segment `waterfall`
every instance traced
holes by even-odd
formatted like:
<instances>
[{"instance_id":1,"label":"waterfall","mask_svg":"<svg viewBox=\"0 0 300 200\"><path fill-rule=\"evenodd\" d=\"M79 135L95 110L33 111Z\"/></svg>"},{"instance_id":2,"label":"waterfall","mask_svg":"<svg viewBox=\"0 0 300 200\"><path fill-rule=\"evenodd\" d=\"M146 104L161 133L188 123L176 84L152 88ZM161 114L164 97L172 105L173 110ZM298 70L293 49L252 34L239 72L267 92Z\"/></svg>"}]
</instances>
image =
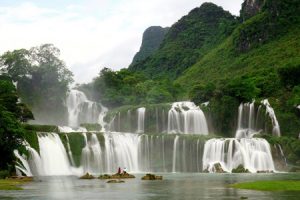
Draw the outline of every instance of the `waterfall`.
<instances>
[{"instance_id":1,"label":"waterfall","mask_svg":"<svg viewBox=\"0 0 300 200\"><path fill-rule=\"evenodd\" d=\"M205 144L203 156L203 170L207 170L210 172L214 172L214 164L219 163L221 164L223 170L230 172L235 168L242 165L251 172L254 173L258 171L275 171L275 169L272 157L269 143L265 140L260 138L254 138L250 139L246 138L239 139L231 138L225 139L212 139L206 142Z\"/></svg>"},{"instance_id":2,"label":"waterfall","mask_svg":"<svg viewBox=\"0 0 300 200\"><path fill-rule=\"evenodd\" d=\"M101 110L99 114L98 121L98 122L101 126L101 132L105 132L107 125L108 124L104 121L104 117L106 116L108 109L104 106L101 104L99 104L101 108Z\"/></svg>"},{"instance_id":3,"label":"waterfall","mask_svg":"<svg viewBox=\"0 0 300 200\"><path fill-rule=\"evenodd\" d=\"M266 99L261 102L261 103L266 106L266 112L271 119L273 127L272 133L276 136L280 136L280 134L281 136L279 123L276 117L274 109L271 107L269 101Z\"/></svg>"},{"instance_id":4,"label":"waterfall","mask_svg":"<svg viewBox=\"0 0 300 200\"><path fill-rule=\"evenodd\" d=\"M280 129L278 121L275 114L274 110L270 105L267 99L266 99L262 101L261 102L262 106L261 104L256 110L255 108L254 101L251 103L241 103L239 107L238 116L238 128L236 132L236 138L250 138L254 135L262 131L264 128L265 119L262 116L263 114L261 110L263 105L266 109L266 113L265 113L271 120L273 128L272 133L272 134L276 136L280 136Z\"/></svg>"},{"instance_id":5,"label":"waterfall","mask_svg":"<svg viewBox=\"0 0 300 200\"><path fill-rule=\"evenodd\" d=\"M235 138L230 138L212 139L206 142L205 144L203 156L203 169L211 172L215 171L214 165L219 163L224 171L230 172L242 164L245 169L247 169L251 172L264 171L275 171L273 160L269 143L265 139L259 138L253 138L253 135L259 133L259 116L261 112L261 106L259 106L256 115L255 112L254 100L252 103L241 103L238 109L238 123ZM266 112L272 120L273 128L273 135L279 128L274 111L266 100L262 102L266 107Z\"/></svg>"},{"instance_id":6,"label":"waterfall","mask_svg":"<svg viewBox=\"0 0 300 200\"><path fill-rule=\"evenodd\" d=\"M205 116L202 110L192 102L177 102L173 103L171 108L168 113L168 133L175 133L194 134L198 134L207 135L208 133L208 128Z\"/></svg>"},{"instance_id":7,"label":"waterfall","mask_svg":"<svg viewBox=\"0 0 300 200\"><path fill-rule=\"evenodd\" d=\"M81 163L82 168L83 166L83 172L85 173L87 172L92 173L96 173L103 172L102 165L102 153L100 144L96 135L96 134L93 133L91 136L90 141L88 141L86 133L83 133L84 140L85 142L85 146L82 150Z\"/></svg>"},{"instance_id":8,"label":"waterfall","mask_svg":"<svg viewBox=\"0 0 300 200\"><path fill-rule=\"evenodd\" d=\"M256 134L261 130L257 130L256 125L256 120L255 109L254 102L255 104L254 100L252 103L241 103L238 109L238 126L235 137L238 138L250 138L255 134Z\"/></svg>"},{"instance_id":9,"label":"waterfall","mask_svg":"<svg viewBox=\"0 0 300 200\"><path fill-rule=\"evenodd\" d=\"M177 145L179 137L177 134L174 141L173 150L173 158L172 171L173 173L176 172L176 162L177 158L176 160L177 156Z\"/></svg>"},{"instance_id":10,"label":"waterfall","mask_svg":"<svg viewBox=\"0 0 300 200\"><path fill-rule=\"evenodd\" d=\"M20 171L28 175L46 176L59 175L81 175L86 172L94 174L107 173L115 173L118 167L125 167L131 172L198 172L202 161L202 151L205 143L196 138L183 135L153 135L111 132L106 133L64 133L64 145L58 134L54 133L38 133L38 137L40 148L39 153L32 149L35 155L27 157L15 153L20 163L15 167ZM71 151L72 148L79 148L72 145L79 145L74 143L74 139L71 146L70 142L72 137L76 137L76 141L83 140L84 144L79 155L75 158L79 156L80 166L76 167L74 163L74 152ZM195 158L199 156L199 160Z\"/></svg>"},{"instance_id":11,"label":"waterfall","mask_svg":"<svg viewBox=\"0 0 300 200\"><path fill-rule=\"evenodd\" d=\"M59 138L58 134L52 133L42 134L44 133L38 133L38 139L39 143L40 151L41 164L43 168L43 174L41 175L72 175L71 168L67 154L64 146L61 141L60 136Z\"/></svg>"},{"instance_id":12,"label":"waterfall","mask_svg":"<svg viewBox=\"0 0 300 200\"><path fill-rule=\"evenodd\" d=\"M137 111L138 118L137 123L138 121L137 128L137 133L144 133L145 114L146 108L142 107L140 108L138 108Z\"/></svg>"},{"instance_id":13,"label":"waterfall","mask_svg":"<svg viewBox=\"0 0 300 200\"><path fill-rule=\"evenodd\" d=\"M106 114L107 110L108 109L101 104L88 100L86 96L83 92L77 90L71 89L67 97L66 103L68 112L68 126L73 127L78 127L82 123L97 123L101 124L102 128L102 130L105 130L106 123L104 121L104 117Z\"/></svg>"}]
</instances>

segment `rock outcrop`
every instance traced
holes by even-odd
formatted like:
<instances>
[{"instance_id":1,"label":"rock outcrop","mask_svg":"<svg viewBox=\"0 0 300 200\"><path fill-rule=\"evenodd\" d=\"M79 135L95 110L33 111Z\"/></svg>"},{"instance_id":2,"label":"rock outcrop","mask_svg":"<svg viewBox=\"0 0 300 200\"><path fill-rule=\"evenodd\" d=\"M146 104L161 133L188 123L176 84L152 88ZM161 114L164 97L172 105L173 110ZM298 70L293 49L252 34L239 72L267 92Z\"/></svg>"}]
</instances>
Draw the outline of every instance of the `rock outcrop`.
<instances>
[{"instance_id":1,"label":"rock outcrop","mask_svg":"<svg viewBox=\"0 0 300 200\"><path fill-rule=\"evenodd\" d=\"M162 176L158 176L153 174L147 174L140 179L142 180L161 180L164 178Z\"/></svg>"},{"instance_id":2,"label":"rock outcrop","mask_svg":"<svg viewBox=\"0 0 300 200\"><path fill-rule=\"evenodd\" d=\"M80 179L94 179L95 177L87 172L86 174L80 177Z\"/></svg>"},{"instance_id":3,"label":"rock outcrop","mask_svg":"<svg viewBox=\"0 0 300 200\"><path fill-rule=\"evenodd\" d=\"M122 179L135 178L135 176L127 173L126 172L124 173L118 173L111 175L107 174L101 175L97 178L101 179Z\"/></svg>"}]
</instances>

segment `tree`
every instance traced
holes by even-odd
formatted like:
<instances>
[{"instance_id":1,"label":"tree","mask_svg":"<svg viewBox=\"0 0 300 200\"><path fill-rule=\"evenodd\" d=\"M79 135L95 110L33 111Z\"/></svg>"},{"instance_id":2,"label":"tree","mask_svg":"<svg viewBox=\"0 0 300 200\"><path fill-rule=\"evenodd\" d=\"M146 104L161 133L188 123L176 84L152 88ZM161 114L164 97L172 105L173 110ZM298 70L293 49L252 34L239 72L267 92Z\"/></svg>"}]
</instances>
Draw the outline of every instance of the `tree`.
<instances>
[{"instance_id":1,"label":"tree","mask_svg":"<svg viewBox=\"0 0 300 200\"><path fill-rule=\"evenodd\" d=\"M44 44L38 47L34 47L29 50L22 49L11 52L7 52L0 57L0 66L1 70L10 76L13 80L18 82L17 91L21 98L23 103L28 104L35 114L35 115L41 122L54 123L62 123L66 113L66 108L64 103L69 86L73 81L73 75L71 71L67 69L66 64L59 58L60 50L51 44ZM26 113L24 105L22 111Z\"/></svg>"},{"instance_id":2,"label":"tree","mask_svg":"<svg viewBox=\"0 0 300 200\"><path fill-rule=\"evenodd\" d=\"M25 121L33 118L33 116L26 106L26 105L18 103L18 97L16 94L16 89L13 84L11 79L9 77L1 75L0 78L0 154L1 160L0 165L0 169L8 169L10 164L12 165L14 158L13 151L21 147L23 140L25 132L21 125L20 121Z\"/></svg>"}]
</instances>

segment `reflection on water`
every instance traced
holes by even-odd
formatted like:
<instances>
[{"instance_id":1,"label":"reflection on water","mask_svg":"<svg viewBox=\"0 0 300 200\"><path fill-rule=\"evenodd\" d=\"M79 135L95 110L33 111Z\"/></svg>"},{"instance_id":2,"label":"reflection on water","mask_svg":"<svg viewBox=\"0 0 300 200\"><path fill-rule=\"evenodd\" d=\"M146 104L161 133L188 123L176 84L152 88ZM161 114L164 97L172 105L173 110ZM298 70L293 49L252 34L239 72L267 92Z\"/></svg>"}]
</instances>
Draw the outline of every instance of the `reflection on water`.
<instances>
[{"instance_id":1,"label":"reflection on water","mask_svg":"<svg viewBox=\"0 0 300 200\"><path fill-rule=\"evenodd\" d=\"M23 186L24 190L20 191L0 191L0 199L26 199L31 200L70 199L74 200L81 199L132 199L144 199L149 200L168 199L177 200L188 199L192 200L199 199L239 199L242 197L246 197L257 200L262 199L299 199L300 192L266 192L246 190L240 190L227 187L231 183L260 180L276 180L289 179L300 180L300 174L282 173L284 174L204 174L180 173L176 174L166 173L163 181L140 181L142 174L136 174L137 179L126 180L126 183L118 184L108 184L103 180L80 180L76 177L41 177L34 181Z\"/></svg>"}]
</instances>

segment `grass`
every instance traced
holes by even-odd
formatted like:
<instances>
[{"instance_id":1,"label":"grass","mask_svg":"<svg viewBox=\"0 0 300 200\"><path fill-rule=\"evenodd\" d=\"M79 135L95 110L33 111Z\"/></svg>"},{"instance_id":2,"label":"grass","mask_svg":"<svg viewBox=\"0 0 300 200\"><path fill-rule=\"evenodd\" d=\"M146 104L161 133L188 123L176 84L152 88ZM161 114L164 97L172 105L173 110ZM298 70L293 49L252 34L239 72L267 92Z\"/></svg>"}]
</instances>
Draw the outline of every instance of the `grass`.
<instances>
[{"instance_id":1,"label":"grass","mask_svg":"<svg viewBox=\"0 0 300 200\"><path fill-rule=\"evenodd\" d=\"M264 191L300 191L300 180L281 180L277 181L257 181L253 182L237 183L229 186L235 188L240 189L259 190Z\"/></svg>"},{"instance_id":2,"label":"grass","mask_svg":"<svg viewBox=\"0 0 300 200\"><path fill-rule=\"evenodd\" d=\"M32 180L31 178L26 178L22 179L0 179L0 190L22 190L24 189L19 186L22 184L28 182Z\"/></svg>"}]
</instances>

